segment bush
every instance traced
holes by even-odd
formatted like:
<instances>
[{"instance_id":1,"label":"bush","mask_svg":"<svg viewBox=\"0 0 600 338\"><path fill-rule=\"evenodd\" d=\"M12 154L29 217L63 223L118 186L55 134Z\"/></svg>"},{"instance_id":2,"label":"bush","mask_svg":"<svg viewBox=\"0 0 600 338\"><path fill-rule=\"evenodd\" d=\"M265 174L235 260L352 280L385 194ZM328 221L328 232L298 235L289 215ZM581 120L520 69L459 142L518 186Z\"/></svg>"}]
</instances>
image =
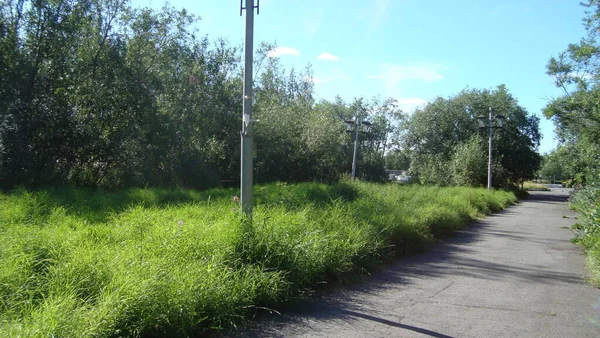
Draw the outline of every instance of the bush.
<instances>
[{"instance_id":1,"label":"bush","mask_svg":"<svg viewBox=\"0 0 600 338\"><path fill-rule=\"evenodd\" d=\"M452 160L452 179L454 184L464 186L470 186L474 187L479 186L484 186L487 181L487 148L479 137L474 136L467 142L456 147Z\"/></svg>"}]
</instances>

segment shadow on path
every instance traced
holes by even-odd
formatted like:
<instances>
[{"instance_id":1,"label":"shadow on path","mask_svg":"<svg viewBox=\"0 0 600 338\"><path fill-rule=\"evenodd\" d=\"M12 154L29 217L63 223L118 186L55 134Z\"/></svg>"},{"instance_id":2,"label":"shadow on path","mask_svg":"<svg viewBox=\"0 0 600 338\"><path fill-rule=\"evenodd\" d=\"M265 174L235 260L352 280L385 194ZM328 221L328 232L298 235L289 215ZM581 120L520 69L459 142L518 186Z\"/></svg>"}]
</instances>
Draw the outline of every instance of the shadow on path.
<instances>
[{"instance_id":1,"label":"shadow on path","mask_svg":"<svg viewBox=\"0 0 600 338\"><path fill-rule=\"evenodd\" d=\"M326 315L320 314L317 316L310 312L297 312L295 317L280 318L279 320L267 322L269 328L253 329L246 332L242 337L285 337L288 335L279 333L277 326L293 323L296 324L303 324L303 329L311 325L305 322L299 316L310 318L310 317L322 319L326 318L330 320L338 320L348 322L354 321L359 318L388 326L402 329L422 334L430 337L445 338L452 338L453 336L446 335L435 331L412 325L405 324L360 312L355 309L342 309L335 307L328 306L323 310L330 310ZM338 336L343 333L337 332Z\"/></svg>"},{"instance_id":2,"label":"shadow on path","mask_svg":"<svg viewBox=\"0 0 600 338\"><path fill-rule=\"evenodd\" d=\"M372 321L391 326L408 330L433 337L444 338L452 337L447 335L446 335L429 330L410 325L403 324L384 319L361 313L356 311L348 310L341 310L340 313L348 316L361 318Z\"/></svg>"},{"instance_id":3,"label":"shadow on path","mask_svg":"<svg viewBox=\"0 0 600 338\"><path fill-rule=\"evenodd\" d=\"M559 203L563 203L568 202L570 196L569 189L564 189L563 188L564 192L556 192L552 191L548 192L547 191L531 193L525 200L530 201L542 202Z\"/></svg>"}]
</instances>

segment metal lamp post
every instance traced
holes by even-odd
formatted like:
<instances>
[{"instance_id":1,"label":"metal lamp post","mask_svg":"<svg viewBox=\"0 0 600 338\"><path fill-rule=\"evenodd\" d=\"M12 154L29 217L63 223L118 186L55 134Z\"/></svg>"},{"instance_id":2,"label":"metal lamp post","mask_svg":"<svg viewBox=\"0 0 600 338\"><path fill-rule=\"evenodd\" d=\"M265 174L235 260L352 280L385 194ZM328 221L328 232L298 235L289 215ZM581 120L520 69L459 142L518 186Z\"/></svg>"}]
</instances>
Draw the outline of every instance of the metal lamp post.
<instances>
[{"instance_id":1,"label":"metal lamp post","mask_svg":"<svg viewBox=\"0 0 600 338\"><path fill-rule=\"evenodd\" d=\"M352 172L351 177L353 181L356 176L357 161L358 141L359 129L359 125L361 125L365 132L369 132L372 125L369 121L364 121L358 122L358 116L355 116L354 119L345 121L346 125L346 132L354 132L354 148L353 153Z\"/></svg>"},{"instance_id":2,"label":"metal lamp post","mask_svg":"<svg viewBox=\"0 0 600 338\"><path fill-rule=\"evenodd\" d=\"M499 115L494 116L494 112L492 106L489 109L489 115L486 122L486 117L482 115L478 116L479 126L482 129L487 128L489 136L489 145L488 168L488 185L487 183L488 190L491 190L492 184L492 163L493 137L493 133L494 129L499 129L503 128L504 116L499 114Z\"/></svg>"}]
</instances>

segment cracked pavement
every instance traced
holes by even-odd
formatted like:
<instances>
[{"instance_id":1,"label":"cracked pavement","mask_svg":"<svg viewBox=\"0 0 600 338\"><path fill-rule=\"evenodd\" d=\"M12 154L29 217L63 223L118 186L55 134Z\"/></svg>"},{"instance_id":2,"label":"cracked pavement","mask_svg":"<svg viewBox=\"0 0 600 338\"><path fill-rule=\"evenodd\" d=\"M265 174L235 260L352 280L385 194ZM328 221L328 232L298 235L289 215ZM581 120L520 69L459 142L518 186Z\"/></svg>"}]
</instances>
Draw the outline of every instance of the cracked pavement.
<instances>
[{"instance_id":1,"label":"cracked pavement","mask_svg":"<svg viewBox=\"0 0 600 338\"><path fill-rule=\"evenodd\" d=\"M584 283L585 257L579 247L569 241L574 236L570 228L576 221L577 214L567 209L568 190L554 189L550 192L532 192L529 198L503 211L474 222L464 231L435 245L427 252L400 259L359 282L303 303L278 315L267 315L253 322L242 332L238 332L233 336L254 337L600 337L600 290Z\"/></svg>"}]
</instances>

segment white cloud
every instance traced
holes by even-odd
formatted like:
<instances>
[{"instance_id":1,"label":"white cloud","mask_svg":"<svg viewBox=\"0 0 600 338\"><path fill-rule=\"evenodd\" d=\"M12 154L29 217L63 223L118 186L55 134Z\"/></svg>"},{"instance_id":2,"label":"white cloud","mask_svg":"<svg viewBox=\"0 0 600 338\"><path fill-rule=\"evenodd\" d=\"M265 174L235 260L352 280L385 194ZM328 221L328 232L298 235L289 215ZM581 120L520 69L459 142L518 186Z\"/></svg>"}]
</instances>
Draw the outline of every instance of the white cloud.
<instances>
[{"instance_id":1,"label":"white cloud","mask_svg":"<svg viewBox=\"0 0 600 338\"><path fill-rule=\"evenodd\" d=\"M339 60L339 57L327 52L320 54L317 58L321 60L324 60L335 61Z\"/></svg>"},{"instance_id":2,"label":"white cloud","mask_svg":"<svg viewBox=\"0 0 600 338\"><path fill-rule=\"evenodd\" d=\"M297 56L301 55L299 51L293 48L287 47L277 47L267 52L267 57L279 57L283 55L292 55Z\"/></svg>"},{"instance_id":3,"label":"white cloud","mask_svg":"<svg viewBox=\"0 0 600 338\"><path fill-rule=\"evenodd\" d=\"M383 79L386 77L382 75L368 75L366 76L365 77L365 78L370 79Z\"/></svg>"}]
</instances>

